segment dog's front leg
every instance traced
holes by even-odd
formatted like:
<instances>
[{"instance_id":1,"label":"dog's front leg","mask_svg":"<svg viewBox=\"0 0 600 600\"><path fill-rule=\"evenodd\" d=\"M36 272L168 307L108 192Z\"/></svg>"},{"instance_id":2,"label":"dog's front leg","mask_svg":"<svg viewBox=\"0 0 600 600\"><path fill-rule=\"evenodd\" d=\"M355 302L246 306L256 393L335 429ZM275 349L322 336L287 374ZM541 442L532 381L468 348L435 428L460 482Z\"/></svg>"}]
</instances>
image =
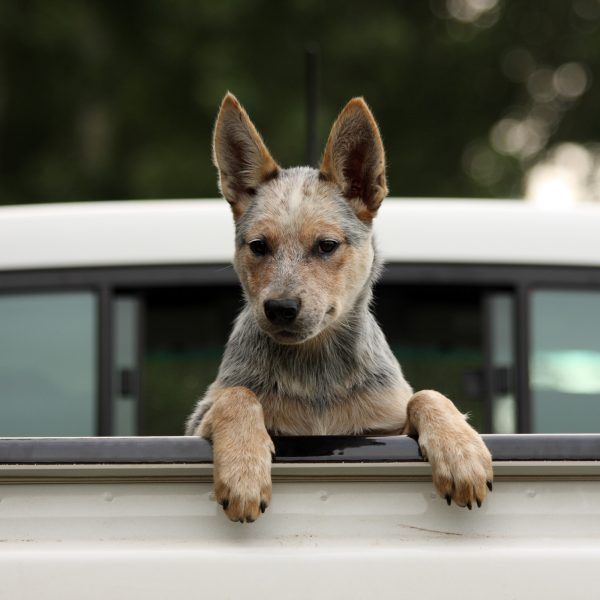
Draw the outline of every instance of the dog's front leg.
<instances>
[{"instance_id":1,"label":"dog's front leg","mask_svg":"<svg viewBox=\"0 0 600 600\"><path fill-rule=\"evenodd\" d=\"M407 422L404 433L418 436L418 442L423 455L431 464L433 481L438 493L450 504L453 499L457 505L471 509L473 502L480 506L487 493L487 488L491 490L493 476L491 455L478 433L466 422L465 418L450 400L440 393L430 390L424 390L413 395L407 404Z\"/></svg>"},{"instance_id":2,"label":"dog's front leg","mask_svg":"<svg viewBox=\"0 0 600 600\"><path fill-rule=\"evenodd\" d=\"M265 426L262 407L255 394L243 386L211 390L214 400L202 419L195 433L212 440L213 450L213 471L214 491L217 501L231 520L242 522L254 522L270 503L272 491L271 484L271 465L274 446Z\"/></svg>"}]
</instances>

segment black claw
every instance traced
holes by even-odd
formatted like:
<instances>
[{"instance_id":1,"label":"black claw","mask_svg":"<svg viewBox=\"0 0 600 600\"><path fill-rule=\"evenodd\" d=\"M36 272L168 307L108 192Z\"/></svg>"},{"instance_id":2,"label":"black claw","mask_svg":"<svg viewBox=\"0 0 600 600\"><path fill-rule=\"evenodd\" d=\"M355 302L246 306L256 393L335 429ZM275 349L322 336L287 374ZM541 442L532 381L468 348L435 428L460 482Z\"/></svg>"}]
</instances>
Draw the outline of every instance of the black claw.
<instances>
[{"instance_id":1,"label":"black claw","mask_svg":"<svg viewBox=\"0 0 600 600\"><path fill-rule=\"evenodd\" d=\"M446 494L445 498L447 502L448 506L452 505L451 504L451 498L449 494Z\"/></svg>"},{"instance_id":2,"label":"black claw","mask_svg":"<svg viewBox=\"0 0 600 600\"><path fill-rule=\"evenodd\" d=\"M260 509L261 513L264 513L267 507L267 505L265 501L261 501L260 505Z\"/></svg>"},{"instance_id":3,"label":"black claw","mask_svg":"<svg viewBox=\"0 0 600 600\"><path fill-rule=\"evenodd\" d=\"M472 506L471 502L467 502L466 507L467 505L468 510L472 510Z\"/></svg>"},{"instance_id":4,"label":"black claw","mask_svg":"<svg viewBox=\"0 0 600 600\"><path fill-rule=\"evenodd\" d=\"M224 499L221 503L223 510L225 510L227 509L229 505L229 501L228 499Z\"/></svg>"},{"instance_id":5,"label":"black claw","mask_svg":"<svg viewBox=\"0 0 600 600\"><path fill-rule=\"evenodd\" d=\"M488 488L490 492L493 491L493 486L492 481L487 481L486 483Z\"/></svg>"},{"instance_id":6,"label":"black claw","mask_svg":"<svg viewBox=\"0 0 600 600\"><path fill-rule=\"evenodd\" d=\"M250 517L246 517L246 522L248 523L252 523L256 520Z\"/></svg>"},{"instance_id":7,"label":"black claw","mask_svg":"<svg viewBox=\"0 0 600 600\"><path fill-rule=\"evenodd\" d=\"M481 508L482 503L480 499L478 498L477 497L476 501L478 508Z\"/></svg>"}]
</instances>

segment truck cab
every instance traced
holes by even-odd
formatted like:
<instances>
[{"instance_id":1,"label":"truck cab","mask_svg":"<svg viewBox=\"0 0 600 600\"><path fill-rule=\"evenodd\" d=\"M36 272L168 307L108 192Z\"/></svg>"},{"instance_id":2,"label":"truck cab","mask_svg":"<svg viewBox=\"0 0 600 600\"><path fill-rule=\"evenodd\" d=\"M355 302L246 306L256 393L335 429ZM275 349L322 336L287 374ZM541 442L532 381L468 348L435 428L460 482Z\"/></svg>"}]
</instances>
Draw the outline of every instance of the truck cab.
<instances>
[{"instance_id":1,"label":"truck cab","mask_svg":"<svg viewBox=\"0 0 600 600\"><path fill-rule=\"evenodd\" d=\"M224 200L195 200L16 206L0 208L0 399L0 436L178 435L195 401L214 378L233 321L241 305L241 293L231 262L233 251L233 221ZM544 209L522 201L387 199L375 221L376 241L386 266L375 292L374 311L413 388L435 388L448 395L483 433L592 432L600 420L600 210L592 206Z\"/></svg>"}]
</instances>

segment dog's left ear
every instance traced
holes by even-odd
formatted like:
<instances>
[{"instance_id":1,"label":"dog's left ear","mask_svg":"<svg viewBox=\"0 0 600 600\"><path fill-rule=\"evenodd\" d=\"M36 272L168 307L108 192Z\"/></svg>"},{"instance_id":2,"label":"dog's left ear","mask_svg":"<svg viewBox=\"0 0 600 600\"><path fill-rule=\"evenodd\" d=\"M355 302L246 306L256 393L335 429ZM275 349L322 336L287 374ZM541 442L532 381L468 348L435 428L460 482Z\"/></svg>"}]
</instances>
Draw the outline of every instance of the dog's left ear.
<instances>
[{"instance_id":1,"label":"dog's left ear","mask_svg":"<svg viewBox=\"0 0 600 600\"><path fill-rule=\"evenodd\" d=\"M216 122L213 137L213 160L219 174L219 186L223 195L230 205L236 220L241 216L254 197L257 187L277 175L279 168L269 152L258 132L245 111L233 94L227 93L222 102Z\"/></svg>"},{"instance_id":2,"label":"dog's left ear","mask_svg":"<svg viewBox=\"0 0 600 600\"><path fill-rule=\"evenodd\" d=\"M362 98L354 98L343 109L333 126L327 142L320 168L321 176L337 184L344 195L352 205L358 217L365 222L370 222L376 214L379 207L388 192L385 174L385 157L383 145L377 124L369 108Z\"/></svg>"}]
</instances>

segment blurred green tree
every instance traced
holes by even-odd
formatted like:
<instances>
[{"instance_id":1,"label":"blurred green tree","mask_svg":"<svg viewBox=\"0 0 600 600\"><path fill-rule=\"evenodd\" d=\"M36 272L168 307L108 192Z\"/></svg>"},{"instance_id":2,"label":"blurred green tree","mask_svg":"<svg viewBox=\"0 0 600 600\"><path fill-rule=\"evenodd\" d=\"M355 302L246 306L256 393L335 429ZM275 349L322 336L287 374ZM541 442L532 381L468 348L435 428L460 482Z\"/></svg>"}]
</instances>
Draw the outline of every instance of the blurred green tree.
<instances>
[{"instance_id":1,"label":"blurred green tree","mask_svg":"<svg viewBox=\"0 0 600 600\"><path fill-rule=\"evenodd\" d=\"M210 134L218 104L226 89L234 92L248 109L278 161L285 166L303 163L305 130L304 53L307 43L317 43L321 51L319 136L322 143L337 112L351 96L364 95L379 119L387 149L390 186L393 195L424 196L506 197L522 194L524 172L561 139L588 144L599 139L600 73L600 2L596 0L452 0L410 1L225 0L201 3L196 0L130 0L123 2L100 0L0 0L0 203L216 196L217 191L210 156Z\"/></svg>"}]
</instances>

